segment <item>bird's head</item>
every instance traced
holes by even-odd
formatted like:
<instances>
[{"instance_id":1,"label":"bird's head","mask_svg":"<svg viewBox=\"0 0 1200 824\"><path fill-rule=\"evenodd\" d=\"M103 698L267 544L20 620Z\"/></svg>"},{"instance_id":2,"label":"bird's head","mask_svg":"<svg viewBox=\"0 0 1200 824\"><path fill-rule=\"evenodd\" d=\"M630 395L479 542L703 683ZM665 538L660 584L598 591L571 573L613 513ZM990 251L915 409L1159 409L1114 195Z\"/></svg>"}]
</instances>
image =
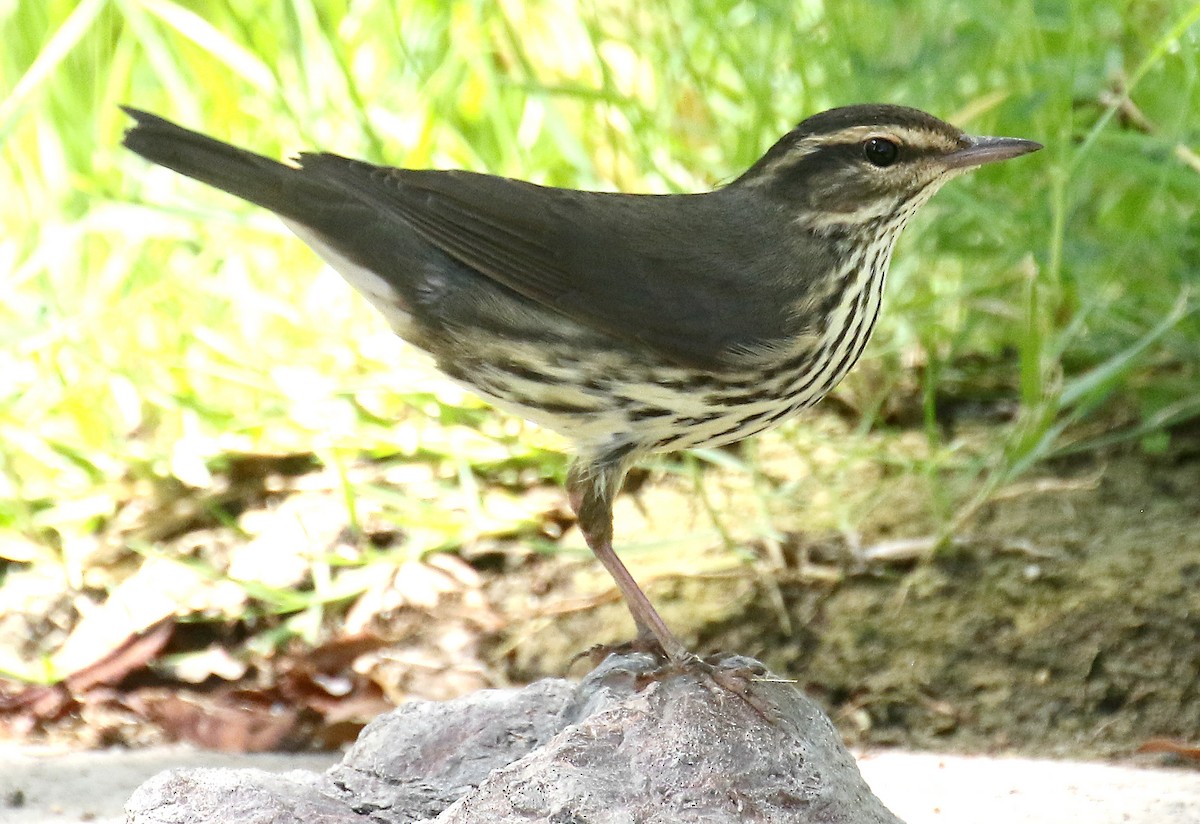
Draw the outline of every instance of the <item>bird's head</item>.
<instances>
[{"instance_id":1,"label":"bird's head","mask_svg":"<svg viewBox=\"0 0 1200 824\"><path fill-rule=\"evenodd\" d=\"M916 109L889 105L857 105L829 110L804 120L782 138L732 186L757 187L797 212L797 218L817 229L824 225L853 224L877 221L893 215L910 214L950 178L981 165L1012 158L1043 148L1038 142L1017 138L971 136L950 124Z\"/></svg>"}]
</instances>

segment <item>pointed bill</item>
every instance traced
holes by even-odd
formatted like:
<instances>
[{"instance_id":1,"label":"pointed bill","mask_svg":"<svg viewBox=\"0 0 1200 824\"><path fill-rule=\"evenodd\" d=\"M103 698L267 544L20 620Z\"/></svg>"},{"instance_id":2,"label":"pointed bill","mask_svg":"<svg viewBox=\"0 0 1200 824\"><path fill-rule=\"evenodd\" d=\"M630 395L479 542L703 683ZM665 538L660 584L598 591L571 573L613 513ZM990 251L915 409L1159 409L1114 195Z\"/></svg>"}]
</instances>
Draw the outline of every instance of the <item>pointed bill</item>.
<instances>
[{"instance_id":1,"label":"pointed bill","mask_svg":"<svg viewBox=\"0 0 1200 824\"><path fill-rule=\"evenodd\" d=\"M1043 145L1037 142L1020 138L975 136L967 136L963 138L965 146L943 157L942 162L948 169L965 169L1013 158L1042 149Z\"/></svg>"}]
</instances>

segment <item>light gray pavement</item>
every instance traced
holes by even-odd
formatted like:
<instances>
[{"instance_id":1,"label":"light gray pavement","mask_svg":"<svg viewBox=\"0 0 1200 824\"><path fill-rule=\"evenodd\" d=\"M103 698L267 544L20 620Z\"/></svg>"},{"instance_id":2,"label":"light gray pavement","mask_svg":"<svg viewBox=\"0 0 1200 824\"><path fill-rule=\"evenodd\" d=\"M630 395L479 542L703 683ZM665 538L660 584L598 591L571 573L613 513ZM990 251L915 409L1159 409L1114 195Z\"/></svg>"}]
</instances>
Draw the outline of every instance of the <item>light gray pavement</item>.
<instances>
[{"instance_id":1,"label":"light gray pavement","mask_svg":"<svg viewBox=\"0 0 1200 824\"><path fill-rule=\"evenodd\" d=\"M1070 824L1200 824L1200 770L1156 769L1089 763L880 751L857 754L863 775L885 804L909 824ZM248 767L280 771L295 769L321 771L339 759L334 754L279 754L236 756L177 748L130 751L73 752L0 745L0 824L116 824L123 821L123 804L136 787L152 775L171 766Z\"/></svg>"},{"instance_id":2,"label":"light gray pavement","mask_svg":"<svg viewBox=\"0 0 1200 824\"><path fill-rule=\"evenodd\" d=\"M1104 764L1012 758L971 757L884 751L872 754L856 753L863 776L885 805L908 824L1138 824L1200 824L1200 770L1148 768Z\"/></svg>"}]
</instances>

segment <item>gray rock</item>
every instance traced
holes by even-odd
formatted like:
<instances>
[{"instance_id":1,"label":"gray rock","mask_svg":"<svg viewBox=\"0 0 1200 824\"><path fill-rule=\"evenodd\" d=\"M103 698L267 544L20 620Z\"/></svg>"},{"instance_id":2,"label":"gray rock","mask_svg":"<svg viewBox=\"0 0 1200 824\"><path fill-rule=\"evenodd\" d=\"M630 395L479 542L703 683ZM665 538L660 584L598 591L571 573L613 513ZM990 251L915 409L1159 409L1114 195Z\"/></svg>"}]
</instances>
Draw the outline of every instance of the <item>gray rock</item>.
<instances>
[{"instance_id":1,"label":"gray rock","mask_svg":"<svg viewBox=\"0 0 1200 824\"><path fill-rule=\"evenodd\" d=\"M765 676L754 682L750 701L727 690L701 671L656 678L653 658L639 654L613 655L579 684L547 679L520 690L488 690L448 702L414 702L373 721L341 762L322 775L298 771L281 775L252 770L176 770L163 773L140 787L126 805L129 824L234 824L339 824L343 822L469 824L615 824L788 822L792 824L902 824L871 793L824 711L789 684ZM735 657L719 662L723 673L749 668L765 672L755 660Z\"/></svg>"}]
</instances>

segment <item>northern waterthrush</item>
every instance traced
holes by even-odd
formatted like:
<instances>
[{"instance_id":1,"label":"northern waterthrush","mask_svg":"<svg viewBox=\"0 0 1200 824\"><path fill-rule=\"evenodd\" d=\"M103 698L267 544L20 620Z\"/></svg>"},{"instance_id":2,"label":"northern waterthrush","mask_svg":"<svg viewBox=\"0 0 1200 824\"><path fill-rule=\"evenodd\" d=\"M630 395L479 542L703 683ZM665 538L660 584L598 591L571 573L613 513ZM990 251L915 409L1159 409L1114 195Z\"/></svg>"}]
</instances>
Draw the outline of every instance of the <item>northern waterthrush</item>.
<instances>
[{"instance_id":1,"label":"northern waterthrush","mask_svg":"<svg viewBox=\"0 0 1200 824\"><path fill-rule=\"evenodd\" d=\"M124 145L145 158L271 210L382 312L400 336L432 355L441 370L499 406L568 436L578 450L568 475L569 499L587 543L615 580L645 641L655 640L673 663L690 659L612 548L612 503L630 466L644 454L731 443L763 431L816 402L839 382L860 356L876 322L893 244L910 217L947 180L974 167L1041 149L1032 140L972 136L919 110L887 105L861 105L830 110L806 119L780 139L752 168L723 188L701 194L637 195L566 190L483 174L382 167L326 153L303 153L290 166L237 148L138 110L125 109L138 123L125 135Z\"/></svg>"}]
</instances>

